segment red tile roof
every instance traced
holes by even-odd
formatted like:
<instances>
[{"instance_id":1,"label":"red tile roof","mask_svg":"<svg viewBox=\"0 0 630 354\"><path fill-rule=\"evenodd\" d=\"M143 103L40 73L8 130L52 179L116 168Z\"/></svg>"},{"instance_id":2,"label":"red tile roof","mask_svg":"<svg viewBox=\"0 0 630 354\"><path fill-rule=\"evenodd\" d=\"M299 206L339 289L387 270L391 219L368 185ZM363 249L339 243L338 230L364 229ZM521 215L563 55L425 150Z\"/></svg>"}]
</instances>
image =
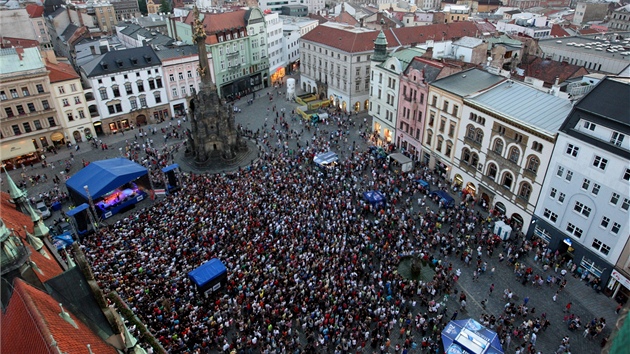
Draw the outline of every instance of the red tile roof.
<instances>
[{"instance_id":1,"label":"red tile roof","mask_svg":"<svg viewBox=\"0 0 630 354\"><path fill-rule=\"evenodd\" d=\"M578 33L582 35L591 34L597 34L601 32L597 30L592 28L585 28L587 29L582 29L578 30Z\"/></svg>"},{"instance_id":2,"label":"red tile roof","mask_svg":"<svg viewBox=\"0 0 630 354\"><path fill-rule=\"evenodd\" d=\"M245 16L248 10L237 10L237 11L221 13L204 13L203 24L207 35L206 42L208 44L215 44L219 42L216 34L227 30L246 27ZM194 20L194 15L191 10L186 17L183 22L190 25Z\"/></svg>"},{"instance_id":3,"label":"red tile roof","mask_svg":"<svg viewBox=\"0 0 630 354\"><path fill-rule=\"evenodd\" d=\"M397 47L401 45L412 45L426 42L428 40L434 40L439 41L460 38L466 36L475 36L477 29L474 23L468 21L445 24L440 24L389 29L384 31L389 48ZM325 26L319 26L302 36L302 39L339 49L346 52L351 53L363 52L373 50L374 46L374 41L379 33L379 31L364 32L356 33L342 29Z\"/></svg>"},{"instance_id":4,"label":"red tile roof","mask_svg":"<svg viewBox=\"0 0 630 354\"><path fill-rule=\"evenodd\" d=\"M568 79L582 76L588 74L588 72L584 67L570 64L566 62L561 62L535 57L533 60L527 63L523 63L519 66L525 71L524 76L529 76L544 81L546 87L550 87L554 84L556 76L559 80L560 84Z\"/></svg>"},{"instance_id":5,"label":"red tile roof","mask_svg":"<svg viewBox=\"0 0 630 354\"><path fill-rule=\"evenodd\" d=\"M29 15L30 18L38 18L43 17L44 10L44 6L42 6L34 4L27 4L26 6L26 10Z\"/></svg>"},{"instance_id":6,"label":"red tile roof","mask_svg":"<svg viewBox=\"0 0 630 354\"><path fill-rule=\"evenodd\" d=\"M342 11L335 19L335 21L339 23L343 23L354 26L355 25L359 24L359 21L357 20L351 15L347 12L346 11Z\"/></svg>"},{"instance_id":7,"label":"red tile roof","mask_svg":"<svg viewBox=\"0 0 630 354\"><path fill-rule=\"evenodd\" d=\"M24 214L15 208L15 205L9 202L11 196L5 192L0 192L0 214L7 228L12 229L16 232L23 241L23 243L29 250L31 254L31 259L43 273L35 272L42 283L62 273L63 269L55 260L48 248L45 249L48 252L50 259L45 257L34 249L26 240L26 234L24 230L24 224L29 232L33 233L33 223L30 216Z\"/></svg>"},{"instance_id":8,"label":"red tile roof","mask_svg":"<svg viewBox=\"0 0 630 354\"><path fill-rule=\"evenodd\" d=\"M64 63L60 62L56 64L51 63L47 61L46 68L50 71L49 78L51 83L77 79L80 77L76 72L71 65Z\"/></svg>"},{"instance_id":9,"label":"red tile roof","mask_svg":"<svg viewBox=\"0 0 630 354\"><path fill-rule=\"evenodd\" d=\"M40 43L36 40L12 37L0 36L0 48L30 48L39 47Z\"/></svg>"},{"instance_id":10,"label":"red tile roof","mask_svg":"<svg viewBox=\"0 0 630 354\"><path fill-rule=\"evenodd\" d=\"M48 294L33 287L19 278L14 283L14 291L6 311L0 318L2 328L1 337L0 351L4 353L44 353L53 352L51 345L53 337L60 352L71 354L84 354L88 352L86 344L90 344L93 353L107 353L116 354L117 350L108 344L92 331L86 325L64 308L77 325L79 329L76 329L59 315L61 311L59 303Z\"/></svg>"},{"instance_id":11,"label":"red tile roof","mask_svg":"<svg viewBox=\"0 0 630 354\"><path fill-rule=\"evenodd\" d=\"M551 30L550 35L557 38L560 37L566 37L571 35L566 31L559 25L553 24Z\"/></svg>"}]
</instances>

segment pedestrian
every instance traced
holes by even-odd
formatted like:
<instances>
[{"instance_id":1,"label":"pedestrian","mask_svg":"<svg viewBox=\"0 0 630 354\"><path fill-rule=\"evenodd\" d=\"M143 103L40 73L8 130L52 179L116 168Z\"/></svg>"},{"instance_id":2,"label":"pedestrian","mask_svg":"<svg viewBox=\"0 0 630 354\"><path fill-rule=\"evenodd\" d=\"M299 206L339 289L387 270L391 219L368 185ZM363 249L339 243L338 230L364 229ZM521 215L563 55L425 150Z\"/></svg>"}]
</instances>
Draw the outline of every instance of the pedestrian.
<instances>
[{"instance_id":1,"label":"pedestrian","mask_svg":"<svg viewBox=\"0 0 630 354\"><path fill-rule=\"evenodd\" d=\"M526 306L527 306L529 299L529 298L527 295L523 300L523 305Z\"/></svg>"},{"instance_id":2,"label":"pedestrian","mask_svg":"<svg viewBox=\"0 0 630 354\"><path fill-rule=\"evenodd\" d=\"M556 292L553 296L552 298L554 302L556 302L558 294L558 292Z\"/></svg>"},{"instance_id":3,"label":"pedestrian","mask_svg":"<svg viewBox=\"0 0 630 354\"><path fill-rule=\"evenodd\" d=\"M565 308L564 312L569 313L570 313L571 308L572 304L572 302L569 302L565 307Z\"/></svg>"},{"instance_id":4,"label":"pedestrian","mask_svg":"<svg viewBox=\"0 0 630 354\"><path fill-rule=\"evenodd\" d=\"M530 339L530 342L532 346L535 346L537 338L537 336L535 332L532 332Z\"/></svg>"},{"instance_id":5,"label":"pedestrian","mask_svg":"<svg viewBox=\"0 0 630 354\"><path fill-rule=\"evenodd\" d=\"M457 320L456 319L458 315L458 311L456 309L451 318L451 321Z\"/></svg>"},{"instance_id":6,"label":"pedestrian","mask_svg":"<svg viewBox=\"0 0 630 354\"><path fill-rule=\"evenodd\" d=\"M492 295L494 289L494 285L493 282L490 286L489 291L489 295Z\"/></svg>"}]
</instances>

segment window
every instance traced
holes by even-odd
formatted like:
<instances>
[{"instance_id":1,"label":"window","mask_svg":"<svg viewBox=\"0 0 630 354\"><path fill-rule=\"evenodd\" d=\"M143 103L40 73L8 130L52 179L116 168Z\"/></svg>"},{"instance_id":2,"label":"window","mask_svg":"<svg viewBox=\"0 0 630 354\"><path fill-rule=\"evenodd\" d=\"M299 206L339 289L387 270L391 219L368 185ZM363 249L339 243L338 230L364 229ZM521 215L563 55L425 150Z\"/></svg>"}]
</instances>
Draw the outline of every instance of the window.
<instances>
[{"instance_id":1,"label":"window","mask_svg":"<svg viewBox=\"0 0 630 354\"><path fill-rule=\"evenodd\" d=\"M527 167L525 168L530 171L536 173L540 165L540 160L535 156L530 156L528 160Z\"/></svg>"},{"instance_id":2,"label":"window","mask_svg":"<svg viewBox=\"0 0 630 354\"><path fill-rule=\"evenodd\" d=\"M594 131L596 127L596 124L590 123L592 122L585 121L584 124L584 128L585 128L591 131Z\"/></svg>"},{"instance_id":3,"label":"window","mask_svg":"<svg viewBox=\"0 0 630 354\"><path fill-rule=\"evenodd\" d=\"M620 147L625 137L625 135L618 132L613 132L611 138L610 143Z\"/></svg>"},{"instance_id":4,"label":"window","mask_svg":"<svg viewBox=\"0 0 630 354\"><path fill-rule=\"evenodd\" d=\"M542 152L543 148L543 145L540 143L536 141L535 140L532 144L532 149L537 152Z\"/></svg>"},{"instance_id":5,"label":"window","mask_svg":"<svg viewBox=\"0 0 630 354\"><path fill-rule=\"evenodd\" d=\"M177 87L173 87L172 90L172 96L174 97L178 97L178 92Z\"/></svg>"},{"instance_id":6,"label":"window","mask_svg":"<svg viewBox=\"0 0 630 354\"><path fill-rule=\"evenodd\" d=\"M160 77L159 77L155 79L157 88L162 88L163 86L162 81Z\"/></svg>"},{"instance_id":7,"label":"window","mask_svg":"<svg viewBox=\"0 0 630 354\"><path fill-rule=\"evenodd\" d=\"M118 86L112 86L113 96L116 97L120 97L120 91Z\"/></svg>"},{"instance_id":8,"label":"window","mask_svg":"<svg viewBox=\"0 0 630 354\"><path fill-rule=\"evenodd\" d=\"M8 98L5 91L0 91L0 100L7 100Z\"/></svg>"},{"instance_id":9,"label":"window","mask_svg":"<svg viewBox=\"0 0 630 354\"><path fill-rule=\"evenodd\" d=\"M454 105L453 108L452 114L453 116L457 116L459 107L456 105Z\"/></svg>"},{"instance_id":10,"label":"window","mask_svg":"<svg viewBox=\"0 0 630 354\"><path fill-rule=\"evenodd\" d=\"M36 87L38 93L44 93L44 89L42 84L37 84Z\"/></svg>"},{"instance_id":11,"label":"window","mask_svg":"<svg viewBox=\"0 0 630 354\"><path fill-rule=\"evenodd\" d=\"M132 86L131 83L127 82L124 84L125 90L127 95L129 95L133 94Z\"/></svg>"},{"instance_id":12,"label":"window","mask_svg":"<svg viewBox=\"0 0 630 354\"><path fill-rule=\"evenodd\" d=\"M568 144L567 146L566 153L571 156L576 157L577 157L579 151L579 147L576 146L572 144Z\"/></svg>"},{"instance_id":13,"label":"window","mask_svg":"<svg viewBox=\"0 0 630 354\"><path fill-rule=\"evenodd\" d=\"M434 112L430 112L430 118L428 124L428 126L433 127L435 118L435 114Z\"/></svg>"},{"instance_id":14,"label":"window","mask_svg":"<svg viewBox=\"0 0 630 354\"><path fill-rule=\"evenodd\" d=\"M29 91L27 87L24 87L20 90L22 90L23 96L30 96L30 95Z\"/></svg>"},{"instance_id":15,"label":"window","mask_svg":"<svg viewBox=\"0 0 630 354\"><path fill-rule=\"evenodd\" d=\"M18 105L17 104L16 109L18 113L18 115L24 115L25 113L25 111L23 105Z\"/></svg>"},{"instance_id":16,"label":"window","mask_svg":"<svg viewBox=\"0 0 630 354\"><path fill-rule=\"evenodd\" d=\"M611 204L616 205L617 205L618 202L620 198L620 194L613 192L610 201Z\"/></svg>"},{"instance_id":17,"label":"window","mask_svg":"<svg viewBox=\"0 0 630 354\"><path fill-rule=\"evenodd\" d=\"M68 107L70 105L68 99L64 99L66 98L62 99L62 103L63 107Z\"/></svg>"},{"instance_id":18,"label":"window","mask_svg":"<svg viewBox=\"0 0 630 354\"><path fill-rule=\"evenodd\" d=\"M630 181L630 169L627 168L624 173L623 178L623 180L628 181Z\"/></svg>"},{"instance_id":19,"label":"window","mask_svg":"<svg viewBox=\"0 0 630 354\"><path fill-rule=\"evenodd\" d=\"M57 124L54 118L55 117L48 117L47 119L50 127L58 126L57 125Z\"/></svg>"},{"instance_id":20,"label":"window","mask_svg":"<svg viewBox=\"0 0 630 354\"><path fill-rule=\"evenodd\" d=\"M630 206L630 199L628 198L624 198L622 205L621 204L621 209L625 211L628 211Z\"/></svg>"},{"instance_id":21,"label":"window","mask_svg":"<svg viewBox=\"0 0 630 354\"><path fill-rule=\"evenodd\" d=\"M568 170L565 177L566 181L570 182L571 181L573 176L573 172L569 170L569 172Z\"/></svg>"},{"instance_id":22,"label":"window","mask_svg":"<svg viewBox=\"0 0 630 354\"><path fill-rule=\"evenodd\" d=\"M437 141L436 150L440 152L443 152L441 151L442 149L443 140L442 136L438 136Z\"/></svg>"},{"instance_id":23,"label":"window","mask_svg":"<svg viewBox=\"0 0 630 354\"><path fill-rule=\"evenodd\" d=\"M594 183L593 186L591 193L594 195L598 195L599 192L601 188L601 185L600 185L596 183Z\"/></svg>"},{"instance_id":24,"label":"window","mask_svg":"<svg viewBox=\"0 0 630 354\"><path fill-rule=\"evenodd\" d=\"M554 213L550 210L549 209L545 209L543 215L544 217L548 219L552 222L554 223L557 221L558 215Z\"/></svg>"},{"instance_id":25,"label":"window","mask_svg":"<svg viewBox=\"0 0 630 354\"><path fill-rule=\"evenodd\" d=\"M569 222L565 230L577 238L581 238L583 231L583 230L570 223Z\"/></svg>"},{"instance_id":26,"label":"window","mask_svg":"<svg viewBox=\"0 0 630 354\"><path fill-rule=\"evenodd\" d=\"M154 94L156 103L161 103L161 99L160 92L155 92Z\"/></svg>"},{"instance_id":27,"label":"window","mask_svg":"<svg viewBox=\"0 0 630 354\"><path fill-rule=\"evenodd\" d=\"M455 123L451 122L449 128L449 132L448 134L450 138L454 137L456 125Z\"/></svg>"},{"instance_id":28,"label":"window","mask_svg":"<svg viewBox=\"0 0 630 354\"><path fill-rule=\"evenodd\" d=\"M530 184L525 182L524 181L521 185L521 186L518 193L519 197L520 197L526 200L529 200L531 194L532 188Z\"/></svg>"},{"instance_id":29,"label":"window","mask_svg":"<svg viewBox=\"0 0 630 354\"><path fill-rule=\"evenodd\" d=\"M42 126L40 120L36 120L33 122L36 130L40 130L44 128Z\"/></svg>"},{"instance_id":30,"label":"window","mask_svg":"<svg viewBox=\"0 0 630 354\"><path fill-rule=\"evenodd\" d=\"M555 199L555 198L557 194L557 189L555 188L551 188L550 195L551 198L554 199Z\"/></svg>"},{"instance_id":31,"label":"window","mask_svg":"<svg viewBox=\"0 0 630 354\"><path fill-rule=\"evenodd\" d=\"M25 122L23 123L24 131L27 133L31 132L32 130L31 126L29 122Z\"/></svg>"},{"instance_id":32,"label":"window","mask_svg":"<svg viewBox=\"0 0 630 354\"><path fill-rule=\"evenodd\" d=\"M70 84L70 86L71 92L75 92L77 91L76 84Z\"/></svg>"},{"instance_id":33,"label":"window","mask_svg":"<svg viewBox=\"0 0 630 354\"><path fill-rule=\"evenodd\" d=\"M502 154L503 146L504 146L502 140L500 139L496 139L494 144L493 151L496 153L500 155Z\"/></svg>"},{"instance_id":34,"label":"window","mask_svg":"<svg viewBox=\"0 0 630 354\"><path fill-rule=\"evenodd\" d=\"M35 105L32 103L27 103L27 105L29 112L35 112L36 110Z\"/></svg>"},{"instance_id":35,"label":"window","mask_svg":"<svg viewBox=\"0 0 630 354\"><path fill-rule=\"evenodd\" d=\"M588 217L590 216L591 208L586 206L578 201L576 201L574 207L574 211L586 217Z\"/></svg>"},{"instance_id":36,"label":"window","mask_svg":"<svg viewBox=\"0 0 630 354\"><path fill-rule=\"evenodd\" d=\"M561 192L558 197L558 202L561 204L563 204L564 200L565 200L566 194Z\"/></svg>"},{"instance_id":37,"label":"window","mask_svg":"<svg viewBox=\"0 0 630 354\"><path fill-rule=\"evenodd\" d=\"M556 173L558 177L562 177L564 174L564 167L560 166L559 165Z\"/></svg>"},{"instance_id":38,"label":"window","mask_svg":"<svg viewBox=\"0 0 630 354\"><path fill-rule=\"evenodd\" d=\"M138 107L137 102L135 97L133 97L129 99L130 101L130 105L132 110L137 109Z\"/></svg>"},{"instance_id":39,"label":"window","mask_svg":"<svg viewBox=\"0 0 630 354\"><path fill-rule=\"evenodd\" d=\"M517 164L520 156L520 152L518 148L516 147L512 147L511 149L510 147L509 160Z\"/></svg>"},{"instance_id":40,"label":"window","mask_svg":"<svg viewBox=\"0 0 630 354\"><path fill-rule=\"evenodd\" d=\"M83 110L78 110L78 114L80 119L86 118L85 114Z\"/></svg>"},{"instance_id":41,"label":"window","mask_svg":"<svg viewBox=\"0 0 630 354\"><path fill-rule=\"evenodd\" d=\"M598 240L599 239L594 239L593 244L592 242L592 247L597 250L606 255L608 255L611 249L608 245L603 244L602 241Z\"/></svg>"},{"instance_id":42,"label":"window","mask_svg":"<svg viewBox=\"0 0 630 354\"><path fill-rule=\"evenodd\" d=\"M193 76L192 75L192 71L188 70L190 71L187 71L187 76L188 78L192 78Z\"/></svg>"},{"instance_id":43,"label":"window","mask_svg":"<svg viewBox=\"0 0 630 354\"><path fill-rule=\"evenodd\" d=\"M442 118L440 122L439 131L442 133L444 133L445 128L446 120L445 118Z\"/></svg>"},{"instance_id":44,"label":"window","mask_svg":"<svg viewBox=\"0 0 630 354\"><path fill-rule=\"evenodd\" d=\"M5 107L5 113L6 113L8 117L13 117L14 115L13 109L10 107Z\"/></svg>"},{"instance_id":45,"label":"window","mask_svg":"<svg viewBox=\"0 0 630 354\"><path fill-rule=\"evenodd\" d=\"M470 150L469 150L466 148L465 147L462 151L462 161L463 161L468 164L470 159Z\"/></svg>"},{"instance_id":46,"label":"window","mask_svg":"<svg viewBox=\"0 0 630 354\"><path fill-rule=\"evenodd\" d=\"M476 131L475 140L477 143L481 144L483 140L483 135L484 135L482 130L481 129L477 129Z\"/></svg>"},{"instance_id":47,"label":"window","mask_svg":"<svg viewBox=\"0 0 630 354\"><path fill-rule=\"evenodd\" d=\"M138 92L144 92L144 86L142 81L139 81L137 82Z\"/></svg>"},{"instance_id":48,"label":"window","mask_svg":"<svg viewBox=\"0 0 630 354\"><path fill-rule=\"evenodd\" d=\"M475 139L475 131L474 126L470 125L469 124L467 131L467 138L471 139Z\"/></svg>"},{"instance_id":49,"label":"window","mask_svg":"<svg viewBox=\"0 0 630 354\"><path fill-rule=\"evenodd\" d=\"M612 227L611 229L611 233L616 234L618 234L621 228L621 225L619 223L615 222L614 222Z\"/></svg>"},{"instance_id":50,"label":"window","mask_svg":"<svg viewBox=\"0 0 630 354\"><path fill-rule=\"evenodd\" d=\"M14 135L20 135L21 133L21 129L20 131L19 125L15 124L17 125L12 125L12 128Z\"/></svg>"},{"instance_id":51,"label":"window","mask_svg":"<svg viewBox=\"0 0 630 354\"><path fill-rule=\"evenodd\" d=\"M169 80L170 82L174 82L175 81L174 76L173 74L169 74Z\"/></svg>"},{"instance_id":52,"label":"window","mask_svg":"<svg viewBox=\"0 0 630 354\"><path fill-rule=\"evenodd\" d=\"M102 100L107 100L108 98L108 96L106 88L100 88L99 91L101 99Z\"/></svg>"},{"instance_id":53,"label":"window","mask_svg":"<svg viewBox=\"0 0 630 354\"><path fill-rule=\"evenodd\" d=\"M610 218L603 216L601 222L600 221L600 226L606 229L608 228L610 222Z\"/></svg>"},{"instance_id":54,"label":"window","mask_svg":"<svg viewBox=\"0 0 630 354\"><path fill-rule=\"evenodd\" d=\"M79 96L75 96L74 99L75 104L81 104L81 101Z\"/></svg>"},{"instance_id":55,"label":"window","mask_svg":"<svg viewBox=\"0 0 630 354\"><path fill-rule=\"evenodd\" d=\"M66 113L66 114L68 121L74 121L74 117L72 113L73 112L70 112Z\"/></svg>"},{"instance_id":56,"label":"window","mask_svg":"<svg viewBox=\"0 0 630 354\"><path fill-rule=\"evenodd\" d=\"M491 163L488 167L488 177L494 180L496 179L497 172L497 168L495 164Z\"/></svg>"},{"instance_id":57,"label":"window","mask_svg":"<svg viewBox=\"0 0 630 354\"><path fill-rule=\"evenodd\" d=\"M65 90L63 86L59 86L58 89L59 94L65 94Z\"/></svg>"},{"instance_id":58,"label":"window","mask_svg":"<svg viewBox=\"0 0 630 354\"><path fill-rule=\"evenodd\" d=\"M426 142L424 142L428 145L431 145L432 143L432 132L430 131L428 131L427 134Z\"/></svg>"},{"instance_id":59,"label":"window","mask_svg":"<svg viewBox=\"0 0 630 354\"><path fill-rule=\"evenodd\" d=\"M178 75L179 80L183 80L184 78L183 72L179 72Z\"/></svg>"},{"instance_id":60,"label":"window","mask_svg":"<svg viewBox=\"0 0 630 354\"><path fill-rule=\"evenodd\" d=\"M452 150L452 143L449 141L447 141L446 145L446 149L444 154L448 157L450 158L450 157Z\"/></svg>"},{"instance_id":61,"label":"window","mask_svg":"<svg viewBox=\"0 0 630 354\"><path fill-rule=\"evenodd\" d=\"M153 79L149 79L148 81L149 85L149 89L152 90L156 89L155 82Z\"/></svg>"},{"instance_id":62,"label":"window","mask_svg":"<svg viewBox=\"0 0 630 354\"><path fill-rule=\"evenodd\" d=\"M595 156L594 160L593 161L593 166L598 168L602 170L605 170L608 160L599 156Z\"/></svg>"},{"instance_id":63,"label":"window","mask_svg":"<svg viewBox=\"0 0 630 354\"><path fill-rule=\"evenodd\" d=\"M511 189L513 181L513 178L511 174L506 172L503 177L502 186L508 189Z\"/></svg>"},{"instance_id":64,"label":"window","mask_svg":"<svg viewBox=\"0 0 630 354\"><path fill-rule=\"evenodd\" d=\"M582 185L582 189L584 190L588 190L590 185L590 180L586 179L584 179Z\"/></svg>"},{"instance_id":65,"label":"window","mask_svg":"<svg viewBox=\"0 0 630 354\"><path fill-rule=\"evenodd\" d=\"M140 106L143 107L147 107L146 97L145 96L141 96L139 99L140 102Z\"/></svg>"},{"instance_id":66,"label":"window","mask_svg":"<svg viewBox=\"0 0 630 354\"><path fill-rule=\"evenodd\" d=\"M50 108L49 104L47 100L42 100L42 105L44 110L46 110L50 109Z\"/></svg>"},{"instance_id":67,"label":"window","mask_svg":"<svg viewBox=\"0 0 630 354\"><path fill-rule=\"evenodd\" d=\"M443 110L444 112L448 112L449 104L449 102L445 100L443 103Z\"/></svg>"}]
</instances>

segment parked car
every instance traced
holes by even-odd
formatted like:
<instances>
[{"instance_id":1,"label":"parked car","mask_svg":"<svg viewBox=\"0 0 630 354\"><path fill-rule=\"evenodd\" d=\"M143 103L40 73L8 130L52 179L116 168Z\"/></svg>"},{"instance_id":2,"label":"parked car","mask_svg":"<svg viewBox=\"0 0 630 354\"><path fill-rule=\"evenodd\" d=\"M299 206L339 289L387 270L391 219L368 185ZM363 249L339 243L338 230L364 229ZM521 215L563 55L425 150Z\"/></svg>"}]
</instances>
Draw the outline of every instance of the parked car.
<instances>
[{"instance_id":1,"label":"parked car","mask_svg":"<svg viewBox=\"0 0 630 354\"><path fill-rule=\"evenodd\" d=\"M47 206L44 201L41 201L36 203L36 208L41 214L43 219L47 219L52 216L50 209Z\"/></svg>"}]
</instances>

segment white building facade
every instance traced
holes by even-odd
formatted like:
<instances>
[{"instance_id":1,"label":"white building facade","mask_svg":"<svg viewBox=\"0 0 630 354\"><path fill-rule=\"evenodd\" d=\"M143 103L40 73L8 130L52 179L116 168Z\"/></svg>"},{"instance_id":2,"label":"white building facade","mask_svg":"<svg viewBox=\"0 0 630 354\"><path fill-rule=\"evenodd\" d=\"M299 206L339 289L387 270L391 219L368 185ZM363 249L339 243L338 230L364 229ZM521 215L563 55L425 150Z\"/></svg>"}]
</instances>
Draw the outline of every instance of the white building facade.
<instances>
[{"instance_id":1,"label":"white building facade","mask_svg":"<svg viewBox=\"0 0 630 354\"><path fill-rule=\"evenodd\" d=\"M275 13L264 14L266 24L268 53L269 58L269 75L273 85L273 83L282 79L286 75L285 70L287 63L285 59L286 56L284 52L285 48L283 44L283 22L279 19L279 15Z\"/></svg>"},{"instance_id":2,"label":"white building facade","mask_svg":"<svg viewBox=\"0 0 630 354\"><path fill-rule=\"evenodd\" d=\"M557 262L565 265L570 261L577 266L578 275L586 272L589 277L601 286L605 285L629 238L630 178L630 125L628 121L629 102L624 98L630 87L627 79L606 78L577 103L560 129L553 154L535 211L535 220L529 228L528 235L538 237L547 244L550 251L559 254Z\"/></svg>"}]
</instances>

